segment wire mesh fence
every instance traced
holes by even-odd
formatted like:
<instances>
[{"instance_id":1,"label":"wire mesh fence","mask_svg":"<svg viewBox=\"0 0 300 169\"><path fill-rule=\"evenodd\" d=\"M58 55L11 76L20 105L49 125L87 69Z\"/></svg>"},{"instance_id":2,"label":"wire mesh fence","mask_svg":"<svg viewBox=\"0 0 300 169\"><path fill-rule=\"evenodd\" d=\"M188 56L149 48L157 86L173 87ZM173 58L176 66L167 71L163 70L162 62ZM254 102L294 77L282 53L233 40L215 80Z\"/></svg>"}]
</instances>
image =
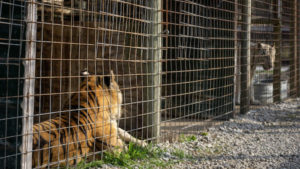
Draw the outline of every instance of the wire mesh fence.
<instances>
[{"instance_id":1,"label":"wire mesh fence","mask_svg":"<svg viewBox=\"0 0 300 169\"><path fill-rule=\"evenodd\" d=\"M89 162L101 159L106 151L115 150L124 152L126 145L130 142L143 146L150 142L174 141L182 133L197 133L209 125L233 118L236 113L244 113L253 105L261 105L280 101L287 98L299 96L300 81L299 56L299 2L295 0L211 0L190 1L186 0L155 0L151 1L121 0L4 0L0 2L0 122L0 165L4 168L49 168L72 167L81 161Z\"/></svg>"}]
</instances>

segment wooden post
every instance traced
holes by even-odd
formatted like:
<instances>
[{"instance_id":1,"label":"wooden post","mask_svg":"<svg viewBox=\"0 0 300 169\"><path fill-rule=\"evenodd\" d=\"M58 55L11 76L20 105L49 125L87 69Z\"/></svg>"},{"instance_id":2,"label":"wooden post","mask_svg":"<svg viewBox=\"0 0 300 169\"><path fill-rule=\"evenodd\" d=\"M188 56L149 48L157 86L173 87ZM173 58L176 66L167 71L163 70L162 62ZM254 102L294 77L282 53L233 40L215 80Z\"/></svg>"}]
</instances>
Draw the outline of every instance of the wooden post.
<instances>
[{"instance_id":1,"label":"wooden post","mask_svg":"<svg viewBox=\"0 0 300 169\"><path fill-rule=\"evenodd\" d=\"M153 36L151 42L151 47L153 48L152 55L150 55L151 63L149 66L149 73L151 73L152 74L148 82L150 86L148 91L149 99L151 100L152 104L150 104L148 114L149 112L148 121L148 125L151 126L151 137L157 141L158 141L160 134L160 123L161 95L161 75L162 69L161 65L162 53L161 49L162 45L162 40L161 36L162 28L161 24L162 20L162 11L161 13L162 5L162 1L160 0L153 0L152 5L154 10L152 20L153 18Z\"/></svg>"},{"instance_id":2,"label":"wooden post","mask_svg":"<svg viewBox=\"0 0 300 169\"><path fill-rule=\"evenodd\" d=\"M282 33L281 29L282 25L281 18L282 20L282 5L281 0L274 0L273 6L274 6L274 13L273 17L275 21L273 26L274 28L275 41L276 51L275 61L274 65L273 78L273 101L275 102L279 102L281 99L281 55L282 43L282 39L281 37Z\"/></svg>"},{"instance_id":3,"label":"wooden post","mask_svg":"<svg viewBox=\"0 0 300 169\"><path fill-rule=\"evenodd\" d=\"M300 97L300 59L298 55L298 23L298 8L299 3L297 1L299 0L294 0L294 7L295 5L294 14L294 50L295 68L295 81L296 97Z\"/></svg>"},{"instance_id":4,"label":"wooden post","mask_svg":"<svg viewBox=\"0 0 300 169\"><path fill-rule=\"evenodd\" d=\"M25 61L23 62L24 66L24 73L25 79L23 93L24 96L22 105L23 111L23 121L22 126L23 124L22 135L22 158L21 165L23 169L32 169L32 136L33 126L34 104L35 72L36 45L36 37L37 27L36 23L37 19L36 0L29 0L27 3L27 15L26 20L27 24L26 37L26 48Z\"/></svg>"},{"instance_id":5,"label":"wooden post","mask_svg":"<svg viewBox=\"0 0 300 169\"><path fill-rule=\"evenodd\" d=\"M294 21L295 22L291 22L290 25L291 31L293 31L294 39L294 41L290 41L290 46L293 46L293 51L291 51L290 58L290 81L289 86L290 84L289 91L289 96L292 97L296 97L297 95L297 59L297 45L296 47L297 41L297 34L296 30L297 26L297 11L296 13L297 7L297 2L298 1L294 0L294 14L293 12L294 19L293 17ZM292 29L293 28L295 29Z\"/></svg>"},{"instance_id":6,"label":"wooden post","mask_svg":"<svg viewBox=\"0 0 300 169\"><path fill-rule=\"evenodd\" d=\"M240 65L238 57L238 39L237 35L238 35L237 31L238 27L238 20L239 16L238 9L238 0L235 0L234 9L234 64L235 62L234 67L234 88L233 105L233 116L235 116L236 112L235 106L236 104L236 99L237 101L240 93L236 93L241 91L238 89L240 86L240 85L236 83L241 80L237 80L239 79L240 73L238 68Z\"/></svg>"},{"instance_id":7,"label":"wooden post","mask_svg":"<svg viewBox=\"0 0 300 169\"><path fill-rule=\"evenodd\" d=\"M243 15L242 16L242 29L241 56L241 87L240 110L241 114L245 114L249 111L250 99L250 71L250 52L251 32L251 0L244 0L242 6L243 4L242 11Z\"/></svg>"}]
</instances>

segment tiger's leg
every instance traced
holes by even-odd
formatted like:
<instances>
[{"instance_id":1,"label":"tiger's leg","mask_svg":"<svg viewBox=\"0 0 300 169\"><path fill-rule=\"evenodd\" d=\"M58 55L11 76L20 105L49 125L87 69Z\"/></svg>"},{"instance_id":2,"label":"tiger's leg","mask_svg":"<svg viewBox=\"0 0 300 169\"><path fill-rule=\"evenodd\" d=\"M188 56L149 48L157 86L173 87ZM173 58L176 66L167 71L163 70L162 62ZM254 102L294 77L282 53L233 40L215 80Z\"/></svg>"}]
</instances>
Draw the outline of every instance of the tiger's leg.
<instances>
[{"instance_id":1,"label":"tiger's leg","mask_svg":"<svg viewBox=\"0 0 300 169\"><path fill-rule=\"evenodd\" d=\"M106 149L115 150L118 152L120 152L124 150L124 142L120 139L118 137L118 132L117 123L112 121L110 122L112 123L103 125L98 125L96 133L96 145L97 149L102 150Z\"/></svg>"},{"instance_id":2,"label":"tiger's leg","mask_svg":"<svg viewBox=\"0 0 300 169\"><path fill-rule=\"evenodd\" d=\"M118 134L122 140L123 140L127 142L132 142L140 146L144 146L143 147L147 146L147 143L145 141L141 140L138 139L132 136L126 131L120 128L118 128Z\"/></svg>"}]
</instances>

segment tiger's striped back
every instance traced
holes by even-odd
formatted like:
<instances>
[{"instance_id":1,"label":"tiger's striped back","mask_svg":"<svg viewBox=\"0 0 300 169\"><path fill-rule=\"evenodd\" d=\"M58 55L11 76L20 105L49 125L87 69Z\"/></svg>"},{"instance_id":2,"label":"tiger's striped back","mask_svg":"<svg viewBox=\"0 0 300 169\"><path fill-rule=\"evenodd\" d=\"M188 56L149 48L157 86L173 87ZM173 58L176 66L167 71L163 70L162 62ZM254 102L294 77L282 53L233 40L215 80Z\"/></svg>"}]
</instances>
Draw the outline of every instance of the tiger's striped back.
<instances>
[{"instance_id":1,"label":"tiger's striped back","mask_svg":"<svg viewBox=\"0 0 300 169\"><path fill-rule=\"evenodd\" d=\"M111 77L104 77L90 76L84 80L79 93L73 94L70 101L71 102L70 106L66 106L65 110L72 110L63 112L60 116L34 125L33 130L33 167L43 168L49 165L56 166L59 164L67 164L72 165L80 161L83 157L87 156L93 152L113 147L122 147L124 144L117 139L117 125L113 119L116 117L120 116L120 107L122 100L122 95L112 73Z\"/></svg>"}]
</instances>

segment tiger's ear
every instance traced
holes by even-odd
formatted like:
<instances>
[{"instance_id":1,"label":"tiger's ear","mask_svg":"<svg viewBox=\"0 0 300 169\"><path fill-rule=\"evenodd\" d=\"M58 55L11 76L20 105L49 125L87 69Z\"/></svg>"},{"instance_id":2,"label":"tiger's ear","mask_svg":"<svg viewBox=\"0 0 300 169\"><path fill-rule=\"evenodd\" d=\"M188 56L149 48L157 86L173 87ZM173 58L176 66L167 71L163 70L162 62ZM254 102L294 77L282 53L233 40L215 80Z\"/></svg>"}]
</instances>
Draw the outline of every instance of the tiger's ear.
<instances>
[{"instance_id":1,"label":"tiger's ear","mask_svg":"<svg viewBox=\"0 0 300 169\"><path fill-rule=\"evenodd\" d=\"M115 76L112 70L110 72L110 76L104 76L103 81L104 79L104 83L107 87L111 87L110 86L113 81L115 81ZM96 85L100 85L99 84L102 85L104 84L100 84L102 83L99 81L101 83L98 84Z\"/></svg>"},{"instance_id":2,"label":"tiger's ear","mask_svg":"<svg viewBox=\"0 0 300 169\"><path fill-rule=\"evenodd\" d=\"M108 88L110 86L111 82L111 77L109 76L104 76L104 83Z\"/></svg>"},{"instance_id":3,"label":"tiger's ear","mask_svg":"<svg viewBox=\"0 0 300 169\"><path fill-rule=\"evenodd\" d=\"M109 86L110 84L110 77L106 76L96 76L95 81L97 86L101 86L104 87L104 85Z\"/></svg>"},{"instance_id":4,"label":"tiger's ear","mask_svg":"<svg viewBox=\"0 0 300 169\"><path fill-rule=\"evenodd\" d=\"M111 85L114 80L115 82L115 76L112 70L110 72L110 76L105 76L104 78L104 82L107 87L111 87L109 86Z\"/></svg>"},{"instance_id":5,"label":"tiger's ear","mask_svg":"<svg viewBox=\"0 0 300 169\"><path fill-rule=\"evenodd\" d=\"M113 70L110 71L111 77L111 81L115 81L115 76Z\"/></svg>"}]
</instances>

